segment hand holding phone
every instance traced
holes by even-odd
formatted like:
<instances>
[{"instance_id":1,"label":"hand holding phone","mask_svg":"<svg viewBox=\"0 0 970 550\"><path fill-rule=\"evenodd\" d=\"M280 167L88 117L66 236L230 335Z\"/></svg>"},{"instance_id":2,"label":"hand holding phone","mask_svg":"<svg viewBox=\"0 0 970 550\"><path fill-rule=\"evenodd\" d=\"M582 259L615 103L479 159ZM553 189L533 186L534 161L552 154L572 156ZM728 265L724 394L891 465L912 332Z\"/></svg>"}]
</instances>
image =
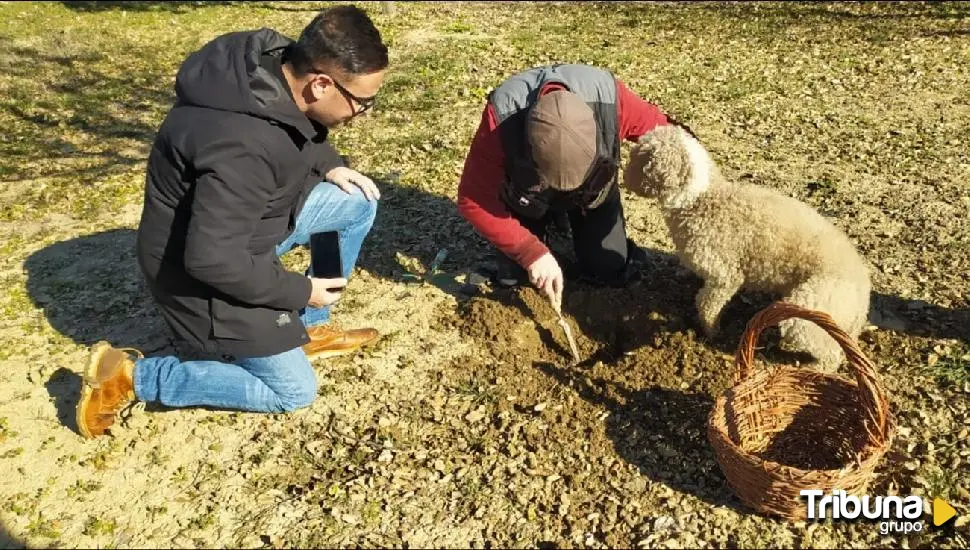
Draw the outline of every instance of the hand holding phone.
<instances>
[{"instance_id":1,"label":"hand holding phone","mask_svg":"<svg viewBox=\"0 0 970 550\"><path fill-rule=\"evenodd\" d=\"M310 277L333 279L343 277L341 253L339 242L339 234L335 231L312 234L310 238L309 247L311 258Z\"/></svg>"},{"instance_id":2,"label":"hand holding phone","mask_svg":"<svg viewBox=\"0 0 970 550\"><path fill-rule=\"evenodd\" d=\"M341 292L348 282L343 278L318 278L310 277L312 289L308 305L312 307L319 308L331 305L339 300Z\"/></svg>"},{"instance_id":3,"label":"hand holding phone","mask_svg":"<svg viewBox=\"0 0 970 550\"><path fill-rule=\"evenodd\" d=\"M335 232L324 232L311 235L309 245L311 257L311 263L309 273L312 285L311 299L308 303L311 307L324 307L337 301L347 282L342 273L342 262L339 244L339 234Z\"/></svg>"}]
</instances>

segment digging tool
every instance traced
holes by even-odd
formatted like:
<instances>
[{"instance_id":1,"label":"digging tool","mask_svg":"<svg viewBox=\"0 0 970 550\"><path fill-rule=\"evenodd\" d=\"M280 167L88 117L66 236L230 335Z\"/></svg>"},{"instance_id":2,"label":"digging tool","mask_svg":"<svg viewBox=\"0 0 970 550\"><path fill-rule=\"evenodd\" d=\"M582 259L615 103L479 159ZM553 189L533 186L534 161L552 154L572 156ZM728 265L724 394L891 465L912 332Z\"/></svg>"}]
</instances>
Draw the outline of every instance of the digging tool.
<instances>
[{"instance_id":1,"label":"digging tool","mask_svg":"<svg viewBox=\"0 0 970 550\"><path fill-rule=\"evenodd\" d=\"M549 294L547 295L558 318L558 323L565 333L574 364L580 363L580 357L578 351L578 347L573 336L570 325L567 322L563 316L561 310L561 295L557 297Z\"/></svg>"}]
</instances>

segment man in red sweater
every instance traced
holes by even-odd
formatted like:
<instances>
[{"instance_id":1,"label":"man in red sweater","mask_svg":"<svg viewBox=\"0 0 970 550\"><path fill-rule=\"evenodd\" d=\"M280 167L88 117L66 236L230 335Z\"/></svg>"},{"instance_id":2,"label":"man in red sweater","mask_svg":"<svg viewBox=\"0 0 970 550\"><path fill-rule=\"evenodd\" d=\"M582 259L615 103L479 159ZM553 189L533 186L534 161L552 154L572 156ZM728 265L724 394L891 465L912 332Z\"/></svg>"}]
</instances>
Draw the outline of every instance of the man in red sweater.
<instances>
[{"instance_id":1,"label":"man in red sweater","mask_svg":"<svg viewBox=\"0 0 970 550\"><path fill-rule=\"evenodd\" d=\"M638 261L644 252L626 238L622 206L618 189L619 145L623 139L634 141L653 128L669 122L659 108L640 98L606 70L584 65L555 65L530 69L507 79L490 94L481 122L471 144L458 191L458 211L500 252L498 282L505 285L521 284L526 277L556 303L560 303L563 284L563 270L544 242L547 224L558 215L567 214L581 274L594 282L619 286L629 279L631 260Z\"/></svg>"}]
</instances>

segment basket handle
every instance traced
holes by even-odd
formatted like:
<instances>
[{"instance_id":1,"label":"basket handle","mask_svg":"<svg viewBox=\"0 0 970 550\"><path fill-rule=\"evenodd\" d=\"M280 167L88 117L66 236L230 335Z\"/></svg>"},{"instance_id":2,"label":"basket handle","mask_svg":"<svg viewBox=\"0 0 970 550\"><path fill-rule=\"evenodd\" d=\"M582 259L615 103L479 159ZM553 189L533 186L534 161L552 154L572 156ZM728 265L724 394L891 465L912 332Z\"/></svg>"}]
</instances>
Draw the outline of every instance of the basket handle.
<instances>
[{"instance_id":1,"label":"basket handle","mask_svg":"<svg viewBox=\"0 0 970 550\"><path fill-rule=\"evenodd\" d=\"M889 411L888 400L877 378L875 366L863 353L854 339L838 326L832 317L821 311L810 310L787 302L779 301L768 306L750 319L737 349L735 360L737 368L735 384L739 383L753 374L754 347L762 332L766 329L788 319L797 318L811 321L827 332L841 347L845 353L858 385L862 404L867 417L867 430L872 441L881 445L888 433ZM871 427L877 428L874 433Z\"/></svg>"}]
</instances>

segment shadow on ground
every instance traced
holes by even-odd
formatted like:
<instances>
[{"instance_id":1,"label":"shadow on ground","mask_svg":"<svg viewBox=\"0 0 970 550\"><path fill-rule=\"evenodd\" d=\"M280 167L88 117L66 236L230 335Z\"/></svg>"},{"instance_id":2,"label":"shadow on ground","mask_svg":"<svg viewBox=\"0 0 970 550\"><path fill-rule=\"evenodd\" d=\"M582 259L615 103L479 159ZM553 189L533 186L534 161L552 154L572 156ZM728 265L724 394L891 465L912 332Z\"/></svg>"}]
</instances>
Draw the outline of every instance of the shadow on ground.
<instances>
[{"instance_id":1,"label":"shadow on ground","mask_svg":"<svg viewBox=\"0 0 970 550\"><path fill-rule=\"evenodd\" d=\"M656 387L633 389L615 380L589 375L587 370L580 367L562 367L547 363L537 363L536 368L574 391L584 399L602 409L606 417L606 432L619 456L638 467L641 473L656 482L662 483L678 491L691 494L715 506L727 506L741 511L741 504L729 489L716 461L713 451L706 442L706 421L714 401L707 395Z\"/></svg>"},{"instance_id":2,"label":"shadow on ground","mask_svg":"<svg viewBox=\"0 0 970 550\"><path fill-rule=\"evenodd\" d=\"M175 351L168 328L158 313L143 281L135 259L135 230L117 229L59 241L30 255L25 262L28 295L37 307L42 308L53 329L86 347L102 339L118 346L137 348L149 356ZM574 318L584 335L603 344L578 367L586 368L599 361L612 365L643 346L671 347L666 335L681 333L697 339L708 349L733 354L748 319L771 301L771 297L749 293L734 298L724 312L721 334L709 340L699 336L693 299L702 281L679 266L676 257L665 252L647 249L648 261L639 281L624 289L603 289L570 283L564 302L564 311ZM453 200L413 187L382 182L383 197L375 225L363 248L358 265L378 277L403 282L409 268L398 259L409 256L426 267L441 249L450 251L437 277L426 277L423 284L434 284L445 291L467 299L456 277L469 274L487 263L492 252L459 215ZM970 309L952 309L878 293L873 295L873 323L894 332L930 338L956 338L970 343ZM58 417L67 425L73 425L73 410L81 379L62 369L49 378L48 390L57 402ZM606 401L603 406L622 412L616 418L631 418L656 404L655 393L619 388L624 401ZM673 406L688 411L700 410L702 403L695 397L669 397ZM769 359L786 360L789 356L772 348L772 331L768 331L763 339ZM548 330L539 330L548 349L562 348ZM534 315L524 303L512 301L528 318Z\"/></svg>"},{"instance_id":3,"label":"shadow on ground","mask_svg":"<svg viewBox=\"0 0 970 550\"><path fill-rule=\"evenodd\" d=\"M66 7L73 10L83 12L98 12L114 10L139 12L146 11L160 11L182 13L192 9L218 5L228 5L237 4L243 2L223 1L218 0L206 1L175 1L167 2L145 1L89 1L77 0L60 2Z\"/></svg>"},{"instance_id":4,"label":"shadow on ground","mask_svg":"<svg viewBox=\"0 0 970 550\"><path fill-rule=\"evenodd\" d=\"M326 8L328 4L321 2L247 2L227 0L187 1L97 1L69 0L61 2L67 8L81 12L99 12L115 10L119 11L140 12L158 11L176 13L185 13L194 9L217 6L241 5L277 11L292 12L318 12Z\"/></svg>"},{"instance_id":5,"label":"shadow on ground","mask_svg":"<svg viewBox=\"0 0 970 550\"><path fill-rule=\"evenodd\" d=\"M62 366L52 374L45 386L54 403L58 421L64 426L76 433L80 433L77 425L75 413L82 386L82 376L77 372Z\"/></svg>"},{"instance_id":6,"label":"shadow on ground","mask_svg":"<svg viewBox=\"0 0 970 550\"><path fill-rule=\"evenodd\" d=\"M149 354L170 346L169 331L154 306L135 260L135 230L126 228L85 235L54 243L30 255L25 262L28 295L58 332L85 346L103 339L117 345L136 347ZM453 200L415 187L381 182L383 197L375 224L362 249L357 266L381 278L404 282L411 268L401 257L415 259L424 270L442 249L449 251L437 277L424 277L424 283L435 284L446 291L457 295L462 284L456 280L488 265L493 252L459 214ZM653 340L657 329L699 331L693 300L702 280L678 266L677 258L666 252L647 249L648 260L640 280L624 289L600 289L579 283L569 283L563 309L575 318L583 332L606 343L601 360L608 361ZM970 309L949 309L918 300L908 300L881 293L873 293L871 321L881 328L921 337L959 339L970 343ZM720 335L706 342L725 352L733 352L748 319L770 302L771 297L747 292L734 298L725 309ZM656 311L660 317L642 317L631 324L629 316ZM589 314L598 308L608 310Z\"/></svg>"},{"instance_id":7,"label":"shadow on ground","mask_svg":"<svg viewBox=\"0 0 970 550\"><path fill-rule=\"evenodd\" d=\"M0 111L26 124L12 126L10 143L0 144L0 152L4 158L1 175L15 179L37 177L38 169L55 171L69 169L74 179L97 179L111 173L118 173L145 162L141 149L149 145L157 129L153 123L133 114L171 104L174 99L173 89L168 85L172 75L159 68L143 70L145 80L153 85L132 86L129 74L115 74L103 63L109 54L95 51L69 51L55 36L46 45L22 46L0 35L0 46L7 55L0 56L0 70L8 77L39 81L50 91L57 94L58 101L36 97L31 88L13 88L0 103ZM79 149L63 136L72 134L92 135L98 143L107 142L117 145L102 151ZM22 147L21 142L31 142L31 148ZM63 74L71 74L71 79L64 79ZM49 166L51 160L61 161Z\"/></svg>"},{"instance_id":8,"label":"shadow on ground","mask_svg":"<svg viewBox=\"0 0 970 550\"><path fill-rule=\"evenodd\" d=\"M648 261L642 269L640 278L623 289L611 289L567 280L567 289L564 295L563 310L574 318L582 331L605 344L596 355L583 362L589 365L596 361L611 362L654 340L659 330L676 331L692 331L705 345L720 351L733 354L750 318L779 297L757 292L742 292L735 296L724 308L718 334L712 337L704 337L693 300L703 284L701 279L680 266L676 257L668 252L644 248ZM908 299L880 292L872 292L870 299L869 323L877 327L897 334L932 339L951 339L970 344L970 308L947 308L924 301ZM781 360L796 359L807 360L805 356L784 353L777 349L777 330L773 327L766 330L762 339L768 346L772 357ZM513 301L528 316L533 315L521 301ZM568 253L556 253L564 259Z\"/></svg>"},{"instance_id":9,"label":"shadow on ground","mask_svg":"<svg viewBox=\"0 0 970 550\"><path fill-rule=\"evenodd\" d=\"M8 531L2 520L0 520L0 548L6 548L17 549L26 548L26 543Z\"/></svg>"},{"instance_id":10,"label":"shadow on ground","mask_svg":"<svg viewBox=\"0 0 970 550\"><path fill-rule=\"evenodd\" d=\"M137 348L148 354L169 346L168 329L157 312L142 278L135 259L135 231L131 229L117 229L78 237L55 243L30 255L24 265L27 275L27 291L34 304L43 310L52 327L78 344L88 346L104 339L114 345Z\"/></svg>"},{"instance_id":11,"label":"shadow on ground","mask_svg":"<svg viewBox=\"0 0 970 550\"><path fill-rule=\"evenodd\" d=\"M460 215L454 200L410 185L401 185L385 174L369 174L380 187L382 196L374 225L363 246L358 262L359 267L378 277L411 284L431 284L452 295L460 296L461 278L487 265L491 254L486 244ZM440 265L437 277L425 272L442 249L448 251L445 259ZM414 260L420 273L412 273L416 269L407 263L407 259ZM407 277L408 273L422 276L420 280Z\"/></svg>"},{"instance_id":12,"label":"shadow on ground","mask_svg":"<svg viewBox=\"0 0 970 550\"><path fill-rule=\"evenodd\" d=\"M735 16L741 18L765 18L789 20L800 17L816 17L820 19L842 19L863 21L895 20L916 18L934 20L958 20L970 18L970 5L963 2L952 2L874 3L811 2L813 3L752 3L702 4L695 7L724 16Z\"/></svg>"}]
</instances>

